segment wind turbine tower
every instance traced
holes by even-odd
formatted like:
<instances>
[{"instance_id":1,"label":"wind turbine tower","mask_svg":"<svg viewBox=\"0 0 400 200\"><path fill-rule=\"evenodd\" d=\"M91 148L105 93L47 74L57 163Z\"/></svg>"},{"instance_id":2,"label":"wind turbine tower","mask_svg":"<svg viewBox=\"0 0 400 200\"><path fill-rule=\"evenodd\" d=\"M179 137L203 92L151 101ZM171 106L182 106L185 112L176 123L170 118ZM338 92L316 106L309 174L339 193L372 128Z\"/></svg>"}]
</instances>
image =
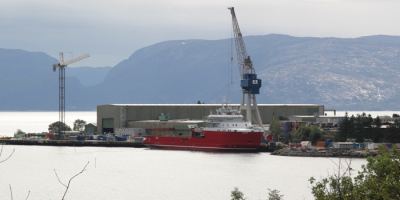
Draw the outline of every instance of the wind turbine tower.
<instances>
[{"instance_id":1,"label":"wind turbine tower","mask_svg":"<svg viewBox=\"0 0 400 200\"><path fill-rule=\"evenodd\" d=\"M59 67L59 123L59 133L61 133L63 123L64 125L65 123L65 67L70 64L77 62L90 56L89 54L85 54L74 59L71 59L65 62L64 63L64 59L63 52L59 52L59 63L55 64L53 64L53 72L55 72L57 67L58 69Z\"/></svg>"}]
</instances>

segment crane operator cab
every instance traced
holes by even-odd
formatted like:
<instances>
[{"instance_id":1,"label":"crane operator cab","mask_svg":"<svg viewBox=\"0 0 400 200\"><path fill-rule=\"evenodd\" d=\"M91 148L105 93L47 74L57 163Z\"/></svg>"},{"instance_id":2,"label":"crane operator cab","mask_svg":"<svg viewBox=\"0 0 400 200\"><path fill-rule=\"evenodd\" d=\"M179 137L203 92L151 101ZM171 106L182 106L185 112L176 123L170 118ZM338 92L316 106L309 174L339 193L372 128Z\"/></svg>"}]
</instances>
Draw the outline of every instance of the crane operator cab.
<instances>
[{"instance_id":1,"label":"crane operator cab","mask_svg":"<svg viewBox=\"0 0 400 200\"><path fill-rule=\"evenodd\" d=\"M259 90L261 86L261 79L257 79L257 74L243 74L243 78L241 81L241 85L242 89L247 90L248 90L250 94L259 94Z\"/></svg>"}]
</instances>

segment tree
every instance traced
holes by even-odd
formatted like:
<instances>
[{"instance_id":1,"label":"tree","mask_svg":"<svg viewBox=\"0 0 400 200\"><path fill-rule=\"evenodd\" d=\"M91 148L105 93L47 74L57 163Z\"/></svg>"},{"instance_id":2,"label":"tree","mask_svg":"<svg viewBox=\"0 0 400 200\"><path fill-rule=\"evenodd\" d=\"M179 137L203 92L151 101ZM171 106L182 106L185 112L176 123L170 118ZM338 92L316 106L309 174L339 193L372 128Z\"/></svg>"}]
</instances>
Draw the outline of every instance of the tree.
<instances>
[{"instance_id":1,"label":"tree","mask_svg":"<svg viewBox=\"0 0 400 200\"><path fill-rule=\"evenodd\" d=\"M201 104L200 100L198 100L197 104Z\"/></svg>"},{"instance_id":2,"label":"tree","mask_svg":"<svg viewBox=\"0 0 400 200\"><path fill-rule=\"evenodd\" d=\"M334 141L338 142L342 142L347 140L348 136L352 135L354 130L354 116L350 117L352 118L349 117L347 112L346 112L344 117L340 123L339 124L338 132L334 135Z\"/></svg>"},{"instance_id":3,"label":"tree","mask_svg":"<svg viewBox=\"0 0 400 200\"><path fill-rule=\"evenodd\" d=\"M307 126L304 124L302 124L296 131L296 132L292 134L292 140L294 143L298 143L302 141L310 141L314 144L316 144L321 138L324 134L325 133L318 128L319 127L313 126Z\"/></svg>"},{"instance_id":4,"label":"tree","mask_svg":"<svg viewBox=\"0 0 400 200\"><path fill-rule=\"evenodd\" d=\"M386 130L385 136L384 137L387 143L388 142L395 143L399 143L400 141L400 120L395 120L394 124L390 125Z\"/></svg>"},{"instance_id":5,"label":"tree","mask_svg":"<svg viewBox=\"0 0 400 200\"><path fill-rule=\"evenodd\" d=\"M289 118L285 116L279 116L278 119L281 120L289 120Z\"/></svg>"},{"instance_id":6,"label":"tree","mask_svg":"<svg viewBox=\"0 0 400 200\"><path fill-rule=\"evenodd\" d=\"M392 118L399 117L400 117L400 115L395 113L393 113Z\"/></svg>"},{"instance_id":7,"label":"tree","mask_svg":"<svg viewBox=\"0 0 400 200\"><path fill-rule=\"evenodd\" d=\"M235 187L233 191L231 191L231 198L232 196L231 200L244 200L247 198L244 198L244 194L240 191L239 192L238 187Z\"/></svg>"},{"instance_id":8,"label":"tree","mask_svg":"<svg viewBox=\"0 0 400 200\"><path fill-rule=\"evenodd\" d=\"M66 124L59 121L58 121L56 122L55 122L49 125L49 129L48 127L49 132L56 132L54 133L60 132L59 130L60 124L60 122L62 126L61 127L61 131L71 131L71 128Z\"/></svg>"},{"instance_id":9,"label":"tree","mask_svg":"<svg viewBox=\"0 0 400 200\"><path fill-rule=\"evenodd\" d=\"M375 157L367 157L368 164L362 166L363 171L358 173L360 174L355 179L358 187L356 187L356 192L361 195L365 195L365 199L400 199L400 153L394 145L393 151L385 150L382 144L379 148L379 154Z\"/></svg>"},{"instance_id":10,"label":"tree","mask_svg":"<svg viewBox=\"0 0 400 200\"><path fill-rule=\"evenodd\" d=\"M383 133L381 129L382 124L381 120L378 115L373 121L374 129L374 134L370 135L367 139L372 139L377 142L381 139L383 138Z\"/></svg>"},{"instance_id":11,"label":"tree","mask_svg":"<svg viewBox=\"0 0 400 200\"><path fill-rule=\"evenodd\" d=\"M278 139L282 132L281 128L281 124L280 124L279 120L276 119L272 121L269 127L270 134L273 136L273 141L278 141Z\"/></svg>"},{"instance_id":12,"label":"tree","mask_svg":"<svg viewBox=\"0 0 400 200\"><path fill-rule=\"evenodd\" d=\"M76 119L74 122L73 130L76 131L81 131L81 132L85 130L85 125L88 123L85 121L80 119Z\"/></svg>"},{"instance_id":13,"label":"tree","mask_svg":"<svg viewBox=\"0 0 400 200\"><path fill-rule=\"evenodd\" d=\"M358 172L358 176L353 179L351 178L350 163L347 163L347 166L342 165L341 160L339 161L338 170L335 174L318 182L312 177L309 180L312 186L312 193L316 199L327 199L325 200L336 199L400 199L400 153L395 146L392 151L385 150L382 145L380 146L378 155L374 157L367 157L367 165L362 165L362 171Z\"/></svg>"},{"instance_id":14,"label":"tree","mask_svg":"<svg viewBox=\"0 0 400 200\"><path fill-rule=\"evenodd\" d=\"M16 135L17 134L27 134L25 132L20 129L17 129Z\"/></svg>"},{"instance_id":15,"label":"tree","mask_svg":"<svg viewBox=\"0 0 400 200\"><path fill-rule=\"evenodd\" d=\"M269 192L269 196L268 200L282 200L284 195L280 195L279 193L281 192L275 189L274 190L270 190L268 187Z\"/></svg>"}]
</instances>

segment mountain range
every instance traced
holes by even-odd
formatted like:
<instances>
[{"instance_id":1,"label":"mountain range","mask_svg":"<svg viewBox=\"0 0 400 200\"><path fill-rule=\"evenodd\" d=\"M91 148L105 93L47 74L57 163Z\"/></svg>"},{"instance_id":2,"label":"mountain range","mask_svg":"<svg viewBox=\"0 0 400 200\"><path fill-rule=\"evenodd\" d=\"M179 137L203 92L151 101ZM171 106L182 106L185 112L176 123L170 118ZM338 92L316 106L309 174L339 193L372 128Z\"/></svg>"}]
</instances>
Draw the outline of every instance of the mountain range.
<instances>
[{"instance_id":1,"label":"mountain range","mask_svg":"<svg viewBox=\"0 0 400 200\"><path fill-rule=\"evenodd\" d=\"M396 89L400 88L400 37L380 35L355 38L334 38L294 37L286 35L271 34L262 36L248 36L243 38L259 78L262 79L262 87L257 98L259 104L323 104L327 108L341 110L400 110L400 105L396 102L400 95ZM234 41L229 38L219 40L184 40L166 41L137 50L130 57L113 67L82 67L66 69L66 110L95 110L97 105L112 103L124 104L177 103L195 103L199 101L207 103L219 103L224 95L233 103L240 103L241 93ZM0 48L0 111L34 110L58 110L58 73L52 72L51 67L58 60L44 53Z\"/></svg>"}]
</instances>

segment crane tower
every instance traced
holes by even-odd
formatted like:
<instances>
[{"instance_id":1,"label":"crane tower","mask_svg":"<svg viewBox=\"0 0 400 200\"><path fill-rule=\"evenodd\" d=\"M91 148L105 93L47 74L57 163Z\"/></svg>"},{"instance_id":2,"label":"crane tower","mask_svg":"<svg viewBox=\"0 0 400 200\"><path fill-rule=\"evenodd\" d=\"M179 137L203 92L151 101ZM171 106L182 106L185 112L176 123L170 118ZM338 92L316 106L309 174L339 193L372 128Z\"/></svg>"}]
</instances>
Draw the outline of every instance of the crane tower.
<instances>
[{"instance_id":1,"label":"crane tower","mask_svg":"<svg viewBox=\"0 0 400 200\"><path fill-rule=\"evenodd\" d=\"M63 52L59 52L59 63L55 64L53 64L53 72L55 72L57 67L58 69L59 67L59 123L59 132L61 135L62 125L65 124L65 67L70 64L77 62L90 56L89 54L85 54L74 59L69 60L65 62L64 63L64 59Z\"/></svg>"},{"instance_id":2,"label":"crane tower","mask_svg":"<svg viewBox=\"0 0 400 200\"><path fill-rule=\"evenodd\" d=\"M246 110L246 119L252 123L252 110L256 111L255 112L255 118L256 124L263 128L260 113L258 109L257 102L255 94L259 94L259 90L261 86L261 79L257 79L257 75L253 66L253 64L247 52L242 36L237 19L235 14L234 7L227 8L231 11L232 19L232 23L236 49L237 57L241 80L242 94L242 98L239 111ZM247 102L245 106L245 98L247 94ZM251 99L253 99L253 105L251 105Z\"/></svg>"}]
</instances>

